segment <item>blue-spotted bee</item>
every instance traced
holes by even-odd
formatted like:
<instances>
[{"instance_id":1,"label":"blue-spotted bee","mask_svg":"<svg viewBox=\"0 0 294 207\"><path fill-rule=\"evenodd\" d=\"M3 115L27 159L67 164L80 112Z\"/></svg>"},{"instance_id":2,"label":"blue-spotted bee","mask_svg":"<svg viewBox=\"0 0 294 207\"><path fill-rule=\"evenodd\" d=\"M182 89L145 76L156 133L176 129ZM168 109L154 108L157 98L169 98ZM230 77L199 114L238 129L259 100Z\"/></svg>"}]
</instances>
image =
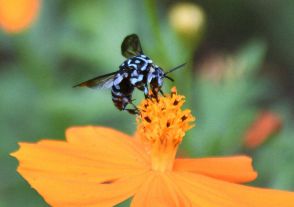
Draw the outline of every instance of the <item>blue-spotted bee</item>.
<instances>
[{"instance_id":1,"label":"blue-spotted bee","mask_svg":"<svg viewBox=\"0 0 294 207\"><path fill-rule=\"evenodd\" d=\"M81 83L73 87L84 86L96 89L97 88L111 88L112 98L113 103L120 111L125 110L132 114L138 114L139 112L138 108L133 104L132 95L135 88L136 88L144 92L145 98L148 98L149 88L151 89L153 95L157 97L158 92L163 93L161 89L163 84L164 78L166 78L172 81L174 80L166 75L185 65L185 64L180 65L172 69L167 72L165 72L158 66L148 57L143 53L141 45L139 38L136 34L131 34L126 37L123 41L121 47L121 52L124 57L127 58L119 67L119 70L111 73L99 76ZM135 108L126 108L128 104L130 104Z\"/></svg>"}]
</instances>

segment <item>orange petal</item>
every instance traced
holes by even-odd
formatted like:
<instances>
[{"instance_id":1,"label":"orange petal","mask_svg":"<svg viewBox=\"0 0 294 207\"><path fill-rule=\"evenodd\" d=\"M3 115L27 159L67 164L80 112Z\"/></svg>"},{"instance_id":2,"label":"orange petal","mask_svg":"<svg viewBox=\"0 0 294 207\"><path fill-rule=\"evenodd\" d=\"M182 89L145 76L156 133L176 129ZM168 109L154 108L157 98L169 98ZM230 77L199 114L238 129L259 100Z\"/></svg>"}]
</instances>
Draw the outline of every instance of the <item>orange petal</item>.
<instances>
[{"instance_id":1,"label":"orange petal","mask_svg":"<svg viewBox=\"0 0 294 207\"><path fill-rule=\"evenodd\" d=\"M48 203L54 206L112 206L126 199L135 193L137 189L144 180L147 171L146 166L142 165L134 158L132 160L127 157L118 159L119 156L124 156L119 154L106 156L101 154L92 148L89 148L60 141L51 141L45 140L35 144L21 143L18 151L12 154L19 160L18 172L41 194ZM118 160L127 162L121 163Z\"/></svg>"},{"instance_id":2,"label":"orange petal","mask_svg":"<svg viewBox=\"0 0 294 207\"><path fill-rule=\"evenodd\" d=\"M151 207L149 206L156 207L180 207L178 206L188 207L192 205L186 198L178 189L174 184L172 180L163 173L157 172L152 172L148 178L142 186L135 195L131 203L131 207Z\"/></svg>"},{"instance_id":3,"label":"orange petal","mask_svg":"<svg viewBox=\"0 0 294 207\"><path fill-rule=\"evenodd\" d=\"M0 0L0 26L8 32L18 32L24 29L30 25L37 15L40 5L40 0Z\"/></svg>"},{"instance_id":4,"label":"orange petal","mask_svg":"<svg viewBox=\"0 0 294 207\"><path fill-rule=\"evenodd\" d=\"M219 179L237 183L241 183L248 182L253 180L257 177L257 173L253 170L252 165L252 158L245 156L234 156L230 157L221 157L209 158L187 159L175 159L174 170L177 171L185 171L202 174Z\"/></svg>"},{"instance_id":5,"label":"orange petal","mask_svg":"<svg viewBox=\"0 0 294 207\"><path fill-rule=\"evenodd\" d=\"M67 141L72 144L85 147L87 148L91 148L98 152L103 154L105 156L111 155L115 154L120 163L120 158L124 158L128 157L130 159L134 160L134 159L147 165L150 163L150 159L146 153L142 145L135 141L133 137L132 137L116 130L109 128L105 127L91 126L86 126L82 127L72 127L66 130L66 135Z\"/></svg>"},{"instance_id":6,"label":"orange petal","mask_svg":"<svg viewBox=\"0 0 294 207\"><path fill-rule=\"evenodd\" d=\"M191 173L177 172L172 175L171 178L178 185L180 189L188 199L192 202L193 206L204 207L272 207L293 207L294 203L294 193L285 191L256 188L232 183L219 180L205 176Z\"/></svg>"},{"instance_id":7,"label":"orange petal","mask_svg":"<svg viewBox=\"0 0 294 207\"><path fill-rule=\"evenodd\" d=\"M18 171L26 178L33 188L37 190L49 204L55 207L92 207L114 206L132 196L146 179L147 173L128 176L130 177L120 179L116 181L102 184L94 181L86 181L80 176L72 176L65 174L62 176L53 176L50 174L19 167Z\"/></svg>"},{"instance_id":8,"label":"orange petal","mask_svg":"<svg viewBox=\"0 0 294 207\"><path fill-rule=\"evenodd\" d=\"M57 176L63 176L64 174L68 174L72 176L81 176L81 179L85 179L87 180L92 179L99 182L105 182L109 180L115 180L133 173L137 171L146 171L146 167L140 163L136 162L136 159L131 160L127 158L119 158L124 162L118 162L116 155L104 156L90 149L84 148L66 143L61 141L54 141L44 140L36 144L21 143L20 146L21 146L20 150L13 154L20 162L19 167L34 170L45 172Z\"/></svg>"}]
</instances>

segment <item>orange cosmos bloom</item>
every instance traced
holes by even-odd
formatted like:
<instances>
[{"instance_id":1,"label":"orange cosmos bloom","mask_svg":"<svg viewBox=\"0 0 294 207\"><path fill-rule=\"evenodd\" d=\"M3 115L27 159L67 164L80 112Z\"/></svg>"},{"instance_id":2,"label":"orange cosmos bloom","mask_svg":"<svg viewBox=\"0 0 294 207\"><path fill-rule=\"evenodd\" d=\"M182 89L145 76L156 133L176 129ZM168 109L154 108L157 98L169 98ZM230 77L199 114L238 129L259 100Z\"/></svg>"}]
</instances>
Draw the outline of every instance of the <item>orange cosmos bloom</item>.
<instances>
[{"instance_id":1,"label":"orange cosmos bloom","mask_svg":"<svg viewBox=\"0 0 294 207\"><path fill-rule=\"evenodd\" d=\"M188 207L192 206L201 207L287 207L294 206L294 193L282 191L256 188L238 184L254 180L257 175L251 165L251 160L248 156L217 157L193 159L175 159L176 151L184 136L186 131L192 127L191 123L194 119L189 110L180 109L184 103L184 97L177 94L173 88L172 94L164 97L146 99L139 105L142 114L137 118L138 128L134 138L110 128L89 126L83 127L72 127L66 131L66 141L43 140L34 144L20 143L20 149L12 155L19 160L18 172L39 192L50 205L57 207L96 207L113 206L134 195L131 205L133 207Z\"/></svg>"},{"instance_id":2,"label":"orange cosmos bloom","mask_svg":"<svg viewBox=\"0 0 294 207\"><path fill-rule=\"evenodd\" d=\"M40 0L0 0L0 27L2 27L5 31L13 33L22 31L24 29L28 27L33 21L37 15L40 5Z\"/></svg>"},{"instance_id":3,"label":"orange cosmos bloom","mask_svg":"<svg viewBox=\"0 0 294 207\"><path fill-rule=\"evenodd\" d=\"M266 141L269 137L275 133L281 128L282 122L280 117L276 114L272 112L268 111L263 111L265 112L260 113L256 120L253 123L247 131L245 135L244 143L246 147L251 148L255 148L257 147Z\"/></svg>"}]
</instances>

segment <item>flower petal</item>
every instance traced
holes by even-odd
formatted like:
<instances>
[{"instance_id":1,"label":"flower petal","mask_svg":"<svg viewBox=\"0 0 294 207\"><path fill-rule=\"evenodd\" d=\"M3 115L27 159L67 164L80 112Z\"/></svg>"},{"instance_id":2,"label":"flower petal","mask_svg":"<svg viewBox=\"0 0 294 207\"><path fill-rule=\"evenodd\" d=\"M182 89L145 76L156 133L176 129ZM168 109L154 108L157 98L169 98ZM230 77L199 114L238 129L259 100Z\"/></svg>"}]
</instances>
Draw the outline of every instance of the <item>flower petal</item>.
<instances>
[{"instance_id":1,"label":"flower petal","mask_svg":"<svg viewBox=\"0 0 294 207\"><path fill-rule=\"evenodd\" d=\"M72 127L66 130L66 137L68 142L75 145L91 148L107 157L108 155L112 156L114 153L118 160L119 159L127 158L132 160L136 159L137 161L142 163L146 165L150 163L150 159L147 155L142 145L138 143L135 139L123 133L113 129L105 127L93 126L84 126L82 127Z\"/></svg>"},{"instance_id":2,"label":"flower petal","mask_svg":"<svg viewBox=\"0 0 294 207\"><path fill-rule=\"evenodd\" d=\"M183 193L188 197L194 206L203 207L249 207L293 207L294 201L294 193L285 191L256 188L238 184L236 184L219 180L205 176L191 173L177 172L172 175L171 177L178 186Z\"/></svg>"},{"instance_id":3,"label":"flower petal","mask_svg":"<svg viewBox=\"0 0 294 207\"><path fill-rule=\"evenodd\" d=\"M55 207L59 206L66 207L94 207L113 206L123 201L132 196L146 179L146 174L139 174L130 176L110 183L106 183L102 184L98 182L91 181L85 182L84 179L80 179L79 180L80 176L70 177L66 177L66 175L62 177L53 176L50 174L48 174L23 168L19 168L18 171L26 178L33 188L37 190L49 204Z\"/></svg>"},{"instance_id":4,"label":"flower petal","mask_svg":"<svg viewBox=\"0 0 294 207\"><path fill-rule=\"evenodd\" d=\"M124 163L120 163L115 160L112 162L108 162L109 157L105 160L103 156L92 149L59 141L49 141L45 140L35 144L21 143L18 151L12 154L19 160L18 172L41 194L48 203L54 206L112 206L126 199L134 194L145 179L147 169L131 161ZM115 158L115 155L110 158Z\"/></svg>"},{"instance_id":5,"label":"flower petal","mask_svg":"<svg viewBox=\"0 0 294 207\"><path fill-rule=\"evenodd\" d=\"M156 207L177 207L181 206L188 207L193 205L189 202L186 198L177 188L174 184L172 180L163 173L157 172L152 172L148 178L142 186L135 195L131 203L131 207L151 207L149 206Z\"/></svg>"},{"instance_id":6,"label":"flower petal","mask_svg":"<svg viewBox=\"0 0 294 207\"><path fill-rule=\"evenodd\" d=\"M245 156L235 156L231 157L221 157L209 158L187 159L176 159L174 165L174 171L185 171L202 174L219 179L237 183L241 183L248 182L253 180L257 177L257 173L253 170L252 165L252 158Z\"/></svg>"},{"instance_id":7,"label":"flower petal","mask_svg":"<svg viewBox=\"0 0 294 207\"><path fill-rule=\"evenodd\" d=\"M115 180L138 171L146 171L146 167L134 161L126 159L122 160L126 162L118 162L116 156L104 156L91 149L69 144L61 141L54 141L44 140L36 144L20 143L20 150L13 154L20 162L20 168L23 168L40 171L57 176L61 175L62 176L66 174L73 176L79 176L83 179L89 180L90 179L100 182L105 182L111 180Z\"/></svg>"}]
</instances>

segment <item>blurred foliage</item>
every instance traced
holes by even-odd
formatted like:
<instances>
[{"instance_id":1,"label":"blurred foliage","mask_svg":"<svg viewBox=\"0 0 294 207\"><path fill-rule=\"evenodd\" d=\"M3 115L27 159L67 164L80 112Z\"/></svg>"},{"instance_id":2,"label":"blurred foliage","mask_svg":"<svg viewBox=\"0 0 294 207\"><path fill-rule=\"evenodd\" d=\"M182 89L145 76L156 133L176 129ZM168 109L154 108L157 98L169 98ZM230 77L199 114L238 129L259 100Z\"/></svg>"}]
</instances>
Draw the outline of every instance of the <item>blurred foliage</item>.
<instances>
[{"instance_id":1,"label":"blurred foliage","mask_svg":"<svg viewBox=\"0 0 294 207\"><path fill-rule=\"evenodd\" d=\"M262 62L265 52L265 46L262 42L256 41L252 41L244 47L240 49L224 66L218 65L218 73L223 73L223 76L216 80L216 77L211 76L205 77L205 73L210 73L209 68L205 68L205 71L200 71L196 78L194 93L194 97L195 103L193 104L194 110L198 119L197 123L197 130L192 131L191 137L197 137L197 139L185 139L187 148L193 155L217 155L222 154L235 153L240 149L242 142L242 137L256 110L255 106L249 102L254 102L259 96L263 86L260 81L255 79L256 74Z\"/></svg>"},{"instance_id":2,"label":"blurred foliage","mask_svg":"<svg viewBox=\"0 0 294 207\"><path fill-rule=\"evenodd\" d=\"M180 156L216 156L246 153L252 155L255 160L254 164L259 173L259 177L254 185L294 190L294 167L292 162L294 158L293 123L293 85L294 80L293 71L294 60L290 42L293 38L293 17L293 1L245 1L238 0L214 1L197 1L202 8L198 7L205 18L198 30L192 30L196 34L183 37L171 20L170 13L178 8L172 6L178 2L148 0L142 1L129 0L115 1L81 0L64 1L42 1L41 10L37 21L30 29L13 35L0 31L0 117L1 121L0 158L0 207L23 206L47 206L40 196L16 173L17 161L8 155L17 148L17 142L24 141L32 142L44 138L64 139L64 130L71 125L106 125L131 134L135 131L135 118L124 112L119 112L112 104L110 91L104 90L99 91L83 89L73 89L72 86L79 82L95 76L117 70L118 66L124 59L120 53L120 43L127 34L136 33L140 36L144 51L149 56L159 65L167 70L187 61L187 66L182 70L177 71L172 75L176 82L171 84L166 81L164 91L168 91L170 86L175 84L180 93L187 96L187 104L197 118L196 127L188 133L179 153ZM255 150L246 149L243 145L244 134L259 111L265 108L274 111L283 117L283 126L281 131ZM136 93L137 102L143 98L142 94ZM118 206L128 206L128 202Z\"/></svg>"}]
</instances>

